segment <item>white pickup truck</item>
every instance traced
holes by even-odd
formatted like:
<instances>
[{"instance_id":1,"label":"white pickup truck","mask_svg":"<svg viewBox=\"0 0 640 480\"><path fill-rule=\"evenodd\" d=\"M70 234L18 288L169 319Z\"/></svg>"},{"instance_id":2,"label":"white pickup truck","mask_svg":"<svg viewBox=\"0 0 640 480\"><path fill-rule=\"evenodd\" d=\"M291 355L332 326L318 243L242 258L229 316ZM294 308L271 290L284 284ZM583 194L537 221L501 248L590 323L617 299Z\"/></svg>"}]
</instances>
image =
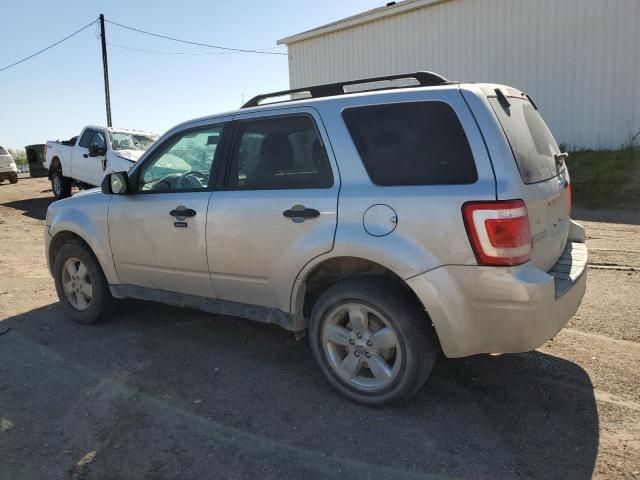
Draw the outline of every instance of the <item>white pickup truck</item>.
<instances>
[{"instance_id":1,"label":"white pickup truck","mask_svg":"<svg viewBox=\"0 0 640 480\"><path fill-rule=\"evenodd\" d=\"M155 134L138 130L119 129L95 126L86 126L79 136L66 141L50 141L46 143L44 167L48 170L48 175L52 185L52 190L57 200L71 196L71 186L88 187L99 186L106 174L116 171L128 171L159 136Z\"/></svg>"}]
</instances>

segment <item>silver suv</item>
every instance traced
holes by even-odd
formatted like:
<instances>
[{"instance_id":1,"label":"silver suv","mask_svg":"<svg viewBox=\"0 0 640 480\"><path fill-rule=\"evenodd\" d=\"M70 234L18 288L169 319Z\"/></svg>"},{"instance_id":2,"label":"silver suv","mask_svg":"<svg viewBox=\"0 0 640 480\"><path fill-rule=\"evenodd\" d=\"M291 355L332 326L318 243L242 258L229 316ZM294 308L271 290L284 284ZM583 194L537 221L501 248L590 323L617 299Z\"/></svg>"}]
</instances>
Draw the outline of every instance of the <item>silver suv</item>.
<instances>
[{"instance_id":1,"label":"silver suv","mask_svg":"<svg viewBox=\"0 0 640 480\"><path fill-rule=\"evenodd\" d=\"M138 298L276 324L300 336L307 331L313 356L332 386L351 399L369 405L386 405L413 396L430 375L439 349L449 358L483 353L529 351L555 335L577 310L585 291L587 254L583 228L570 219L571 193L564 157L529 95L501 85L454 83L428 71L414 74L311 87L256 97L239 110L182 123L159 139L128 173L119 172L106 176L101 189L84 192L50 205L46 222L46 254L61 302L74 320L87 325L107 318L115 299Z\"/></svg>"}]
</instances>

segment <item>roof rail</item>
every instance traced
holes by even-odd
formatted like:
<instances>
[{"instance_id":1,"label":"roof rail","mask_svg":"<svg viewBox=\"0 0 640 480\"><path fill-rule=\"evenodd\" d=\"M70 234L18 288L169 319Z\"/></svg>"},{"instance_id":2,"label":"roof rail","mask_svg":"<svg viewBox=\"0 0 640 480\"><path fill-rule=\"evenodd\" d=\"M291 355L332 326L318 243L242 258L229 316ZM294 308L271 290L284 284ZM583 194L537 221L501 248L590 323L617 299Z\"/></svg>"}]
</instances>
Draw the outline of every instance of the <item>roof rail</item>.
<instances>
[{"instance_id":1,"label":"roof rail","mask_svg":"<svg viewBox=\"0 0 640 480\"><path fill-rule=\"evenodd\" d=\"M317 98L340 95L357 92L347 92L343 89L346 86L402 79L415 79L418 83L415 87L432 86L450 83L447 79L439 74L427 71L418 71L420 72L368 78L328 84L307 87L259 95L254 97L244 104L241 108L246 108L259 106L263 100L288 95L305 92L309 94L309 98ZM363 91L379 90L379 88L368 90L357 90L358 94ZM414 87L413 85L408 85L401 88ZM291 101L296 99L291 99L286 101Z\"/></svg>"}]
</instances>

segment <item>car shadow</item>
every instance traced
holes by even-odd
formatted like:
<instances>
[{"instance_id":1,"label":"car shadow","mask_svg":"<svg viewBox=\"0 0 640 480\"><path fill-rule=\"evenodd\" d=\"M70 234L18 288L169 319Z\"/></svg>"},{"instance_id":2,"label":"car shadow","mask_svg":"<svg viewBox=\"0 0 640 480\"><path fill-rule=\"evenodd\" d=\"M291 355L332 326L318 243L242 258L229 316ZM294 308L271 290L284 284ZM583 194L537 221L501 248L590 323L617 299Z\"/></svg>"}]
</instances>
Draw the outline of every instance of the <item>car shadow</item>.
<instances>
[{"instance_id":1,"label":"car shadow","mask_svg":"<svg viewBox=\"0 0 640 480\"><path fill-rule=\"evenodd\" d=\"M0 204L2 206L22 211L25 216L39 220L44 220L46 216L46 212L48 207L55 199L51 197L47 197L43 198L37 198L13 201Z\"/></svg>"},{"instance_id":2,"label":"car shadow","mask_svg":"<svg viewBox=\"0 0 640 480\"><path fill-rule=\"evenodd\" d=\"M613 223L635 225L640 225L640 211L633 209L591 209L577 208L578 207L572 209L572 217L578 221L582 220L596 222Z\"/></svg>"},{"instance_id":3,"label":"car shadow","mask_svg":"<svg viewBox=\"0 0 640 480\"><path fill-rule=\"evenodd\" d=\"M586 371L570 361L538 352L439 361L429 381L413 399L397 408L371 409L350 402L332 390L314 364L306 341L296 342L291 334L272 326L145 302L127 301L108 323L85 327L71 322L57 303L0 321L0 348L0 412L3 428L0 439L6 461L0 463L0 478L39 478L66 471L91 477L174 478L258 477L269 478L534 478L585 479L592 477L598 448L599 421L592 385ZM81 463L90 453L94 461Z\"/></svg>"}]
</instances>

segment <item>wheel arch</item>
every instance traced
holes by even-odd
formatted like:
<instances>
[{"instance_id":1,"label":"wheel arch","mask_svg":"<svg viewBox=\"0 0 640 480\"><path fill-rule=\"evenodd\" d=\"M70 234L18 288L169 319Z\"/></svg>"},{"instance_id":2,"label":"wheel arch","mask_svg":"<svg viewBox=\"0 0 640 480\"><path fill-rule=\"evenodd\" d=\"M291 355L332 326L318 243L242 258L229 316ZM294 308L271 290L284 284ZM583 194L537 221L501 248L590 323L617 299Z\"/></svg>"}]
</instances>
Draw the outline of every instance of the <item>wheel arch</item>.
<instances>
[{"instance_id":1,"label":"wheel arch","mask_svg":"<svg viewBox=\"0 0 640 480\"><path fill-rule=\"evenodd\" d=\"M60 160L58 156L54 156L51 161L50 166L48 172L48 179L51 180L53 173L55 170L56 166L60 166L62 169L62 165Z\"/></svg>"},{"instance_id":2,"label":"wheel arch","mask_svg":"<svg viewBox=\"0 0 640 480\"><path fill-rule=\"evenodd\" d=\"M69 225L61 228L57 228L55 233L50 231L51 238L48 244L47 252L46 253L50 271L53 273L53 267L55 259L55 255L62 245L74 240L79 242L85 246L96 259L109 284L117 284L119 281L108 246L106 249L90 239L94 237L87 231L77 228L69 228Z\"/></svg>"},{"instance_id":3,"label":"wheel arch","mask_svg":"<svg viewBox=\"0 0 640 480\"><path fill-rule=\"evenodd\" d=\"M431 324L428 308L421 300L416 293L402 277L390 267L368 258L353 256L333 256L316 262L312 265L308 265L299 275L292 290L291 305L295 324L299 326L300 331L305 328L313 306L322 292L332 285L344 279L351 278L374 276L384 278L408 292L425 312L426 320Z\"/></svg>"}]
</instances>

